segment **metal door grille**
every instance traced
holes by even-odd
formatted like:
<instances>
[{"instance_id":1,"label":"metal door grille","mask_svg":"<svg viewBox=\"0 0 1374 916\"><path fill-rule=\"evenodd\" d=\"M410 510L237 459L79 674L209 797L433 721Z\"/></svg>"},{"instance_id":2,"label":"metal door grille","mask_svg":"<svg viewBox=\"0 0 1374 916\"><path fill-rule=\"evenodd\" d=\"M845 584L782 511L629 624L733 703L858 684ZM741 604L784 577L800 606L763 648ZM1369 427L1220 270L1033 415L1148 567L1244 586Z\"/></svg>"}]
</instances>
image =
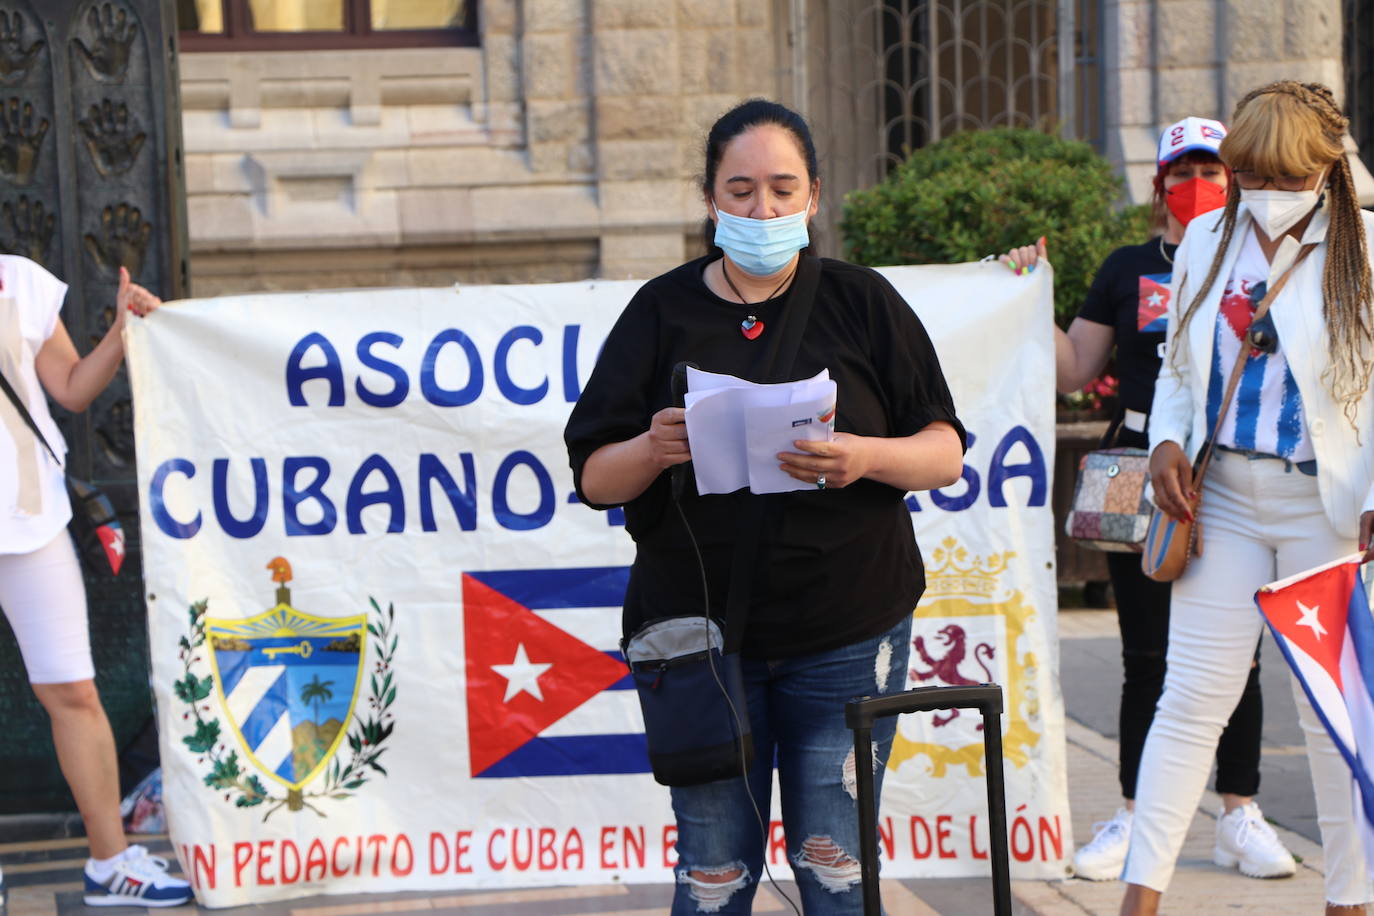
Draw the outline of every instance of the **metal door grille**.
<instances>
[{"instance_id":1,"label":"metal door grille","mask_svg":"<svg viewBox=\"0 0 1374 916\"><path fill-rule=\"evenodd\" d=\"M850 190L871 186L914 149L959 131L1004 127L1028 127L1102 143L1101 0L792 0L794 97L813 123L830 206L822 217L823 228L832 229L838 220L840 199Z\"/></svg>"},{"instance_id":2,"label":"metal door grille","mask_svg":"<svg viewBox=\"0 0 1374 916\"><path fill-rule=\"evenodd\" d=\"M1367 167L1374 171L1374 7L1366 0L1344 0L1344 20L1345 106L1350 119L1350 132L1360 149L1360 156Z\"/></svg>"}]
</instances>

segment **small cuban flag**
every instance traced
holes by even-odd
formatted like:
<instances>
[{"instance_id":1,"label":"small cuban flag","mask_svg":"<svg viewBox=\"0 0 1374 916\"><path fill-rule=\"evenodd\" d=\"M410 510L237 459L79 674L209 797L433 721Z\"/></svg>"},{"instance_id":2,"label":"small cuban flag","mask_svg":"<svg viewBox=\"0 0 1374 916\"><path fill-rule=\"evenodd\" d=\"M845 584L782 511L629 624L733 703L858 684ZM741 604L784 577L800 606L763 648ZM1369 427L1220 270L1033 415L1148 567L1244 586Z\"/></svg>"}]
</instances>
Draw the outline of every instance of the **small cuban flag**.
<instances>
[{"instance_id":1,"label":"small cuban flag","mask_svg":"<svg viewBox=\"0 0 1374 916\"><path fill-rule=\"evenodd\" d=\"M1350 768L1352 780L1351 794L1355 820L1359 825L1367 862L1374 869L1374 624L1365 587L1360 575L1361 554L1355 554L1265 586L1256 595L1256 601L1278 644L1316 712Z\"/></svg>"}]
</instances>

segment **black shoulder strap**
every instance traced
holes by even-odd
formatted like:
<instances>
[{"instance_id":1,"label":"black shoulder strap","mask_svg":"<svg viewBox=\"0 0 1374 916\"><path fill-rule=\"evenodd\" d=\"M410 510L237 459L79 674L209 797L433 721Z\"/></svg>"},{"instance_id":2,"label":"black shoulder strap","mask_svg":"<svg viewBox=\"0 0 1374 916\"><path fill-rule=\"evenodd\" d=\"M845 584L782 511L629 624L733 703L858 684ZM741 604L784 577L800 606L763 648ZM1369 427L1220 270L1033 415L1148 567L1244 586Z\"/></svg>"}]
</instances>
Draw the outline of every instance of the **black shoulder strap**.
<instances>
[{"instance_id":1,"label":"black shoulder strap","mask_svg":"<svg viewBox=\"0 0 1374 916\"><path fill-rule=\"evenodd\" d=\"M28 427L45 447L60 468L64 464L50 445L32 417L26 406L18 396L3 373L0 371L0 387L14 406Z\"/></svg>"},{"instance_id":2,"label":"black shoulder strap","mask_svg":"<svg viewBox=\"0 0 1374 916\"><path fill-rule=\"evenodd\" d=\"M777 337L777 344L762 381L769 382L789 381L814 302L820 271L820 259L803 253L799 258L788 301L783 311L781 332Z\"/></svg>"},{"instance_id":3,"label":"black shoulder strap","mask_svg":"<svg viewBox=\"0 0 1374 916\"><path fill-rule=\"evenodd\" d=\"M1098 449L1107 449L1115 446L1118 434L1124 425L1125 408L1119 404L1106 430L1099 441Z\"/></svg>"},{"instance_id":4,"label":"black shoulder strap","mask_svg":"<svg viewBox=\"0 0 1374 916\"><path fill-rule=\"evenodd\" d=\"M732 561L730 582L726 605L724 648L726 653L739 651L742 645L752 585L752 573L757 556L764 518L769 507L775 503L775 493L745 499ZM803 253L799 258L789 298L784 310L781 332L764 381L788 381L792 372L813 306L821 269L819 259Z\"/></svg>"}]
</instances>

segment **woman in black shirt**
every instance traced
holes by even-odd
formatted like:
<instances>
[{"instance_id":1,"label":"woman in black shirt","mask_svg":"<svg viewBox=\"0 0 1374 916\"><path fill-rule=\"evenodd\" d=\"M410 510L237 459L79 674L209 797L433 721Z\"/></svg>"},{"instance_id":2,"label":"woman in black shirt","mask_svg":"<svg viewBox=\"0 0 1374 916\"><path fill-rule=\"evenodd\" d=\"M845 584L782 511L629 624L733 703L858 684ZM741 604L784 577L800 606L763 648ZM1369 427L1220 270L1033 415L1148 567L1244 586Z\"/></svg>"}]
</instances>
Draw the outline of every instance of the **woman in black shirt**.
<instances>
[{"instance_id":1,"label":"woman in black shirt","mask_svg":"<svg viewBox=\"0 0 1374 916\"><path fill-rule=\"evenodd\" d=\"M1121 411L1104 446L1148 447L1147 422L1163 352L1174 255L1188 222L1209 212L1216 219L1225 203L1229 174L1217 152L1226 127L1212 120L1189 116L1166 130L1160 138L1154 200L1156 223L1162 234L1140 245L1126 246L1111 253L1098 271L1081 310L1066 333L1056 328L1057 388L1065 394L1083 387L1103 370L1115 346ZM1124 674L1119 717L1119 777L1124 803L1111 820L1098 824L1093 839L1074 854L1075 875L1093 880L1114 880L1120 876L1129 844L1137 778L1143 748L1165 681L1171 585L1146 578L1136 553L1108 553L1106 558L1117 606ZM1257 656L1244 691L1217 748L1216 790L1223 798L1224 810L1218 820L1215 857L1224 861L1241 860L1241 873L1262 878L1294 874L1295 863L1253 801L1258 789L1263 712ZM1043 238L1038 245L1017 249L1002 258L1013 269L1032 268L1045 251Z\"/></svg>"},{"instance_id":2,"label":"woman in black shirt","mask_svg":"<svg viewBox=\"0 0 1374 916\"><path fill-rule=\"evenodd\" d=\"M649 620L703 612L703 575L712 617L723 618L737 538L754 493L698 495L688 473L678 501L701 553L702 570L683 521L672 506L670 471L710 443L688 443L683 409L673 406L671 376L677 363L690 360L703 369L763 382L788 322L793 279L800 269L818 272L813 303L788 379L806 379L827 368L839 390L833 442L795 442L795 450L778 454L779 467L808 488L772 497L761 524L757 562L753 566L742 655L755 757L750 776L672 790L680 854L673 913L748 913L763 863L765 835L759 812L767 812L776 751L790 859L808 912L861 913L851 734L843 722L843 705L853 696L903 689L912 613L925 585L905 497L906 492L948 485L960 477L964 436L933 348L914 312L885 280L873 271L833 260L808 263L806 223L816 209L820 190L814 146L804 120L781 105L753 99L724 114L708 135L703 193L710 218L711 252L643 285L614 326L565 431L577 492L593 508L623 505L637 551L624 604L624 630L628 635ZM892 719L876 740L880 778L896 724Z\"/></svg>"}]
</instances>

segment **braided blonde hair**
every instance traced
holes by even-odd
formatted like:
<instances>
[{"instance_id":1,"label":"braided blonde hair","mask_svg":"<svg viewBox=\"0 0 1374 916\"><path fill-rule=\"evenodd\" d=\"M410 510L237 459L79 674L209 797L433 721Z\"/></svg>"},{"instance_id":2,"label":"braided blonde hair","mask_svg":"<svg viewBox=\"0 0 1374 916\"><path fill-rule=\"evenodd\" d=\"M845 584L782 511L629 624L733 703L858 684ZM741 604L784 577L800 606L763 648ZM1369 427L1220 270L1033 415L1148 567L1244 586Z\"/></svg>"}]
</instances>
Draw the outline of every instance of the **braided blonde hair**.
<instances>
[{"instance_id":1,"label":"braided blonde hair","mask_svg":"<svg viewBox=\"0 0 1374 916\"><path fill-rule=\"evenodd\" d=\"M1332 166L1324 191L1331 222L1327 233L1327 252L1322 284L1323 314L1329 337L1329 365L1321 377L1358 435L1357 409L1374 373L1374 299L1366 238L1353 180L1341 141L1349 125L1328 86L1281 80L1251 91L1237 104L1230 132L1220 145L1221 159L1232 169L1274 176L1311 174ZM1240 196L1238 184L1232 181L1221 220L1222 238L1202 286L1182 315L1173 341L1176 349L1186 327L1215 282L1224 256L1233 238Z\"/></svg>"}]
</instances>

